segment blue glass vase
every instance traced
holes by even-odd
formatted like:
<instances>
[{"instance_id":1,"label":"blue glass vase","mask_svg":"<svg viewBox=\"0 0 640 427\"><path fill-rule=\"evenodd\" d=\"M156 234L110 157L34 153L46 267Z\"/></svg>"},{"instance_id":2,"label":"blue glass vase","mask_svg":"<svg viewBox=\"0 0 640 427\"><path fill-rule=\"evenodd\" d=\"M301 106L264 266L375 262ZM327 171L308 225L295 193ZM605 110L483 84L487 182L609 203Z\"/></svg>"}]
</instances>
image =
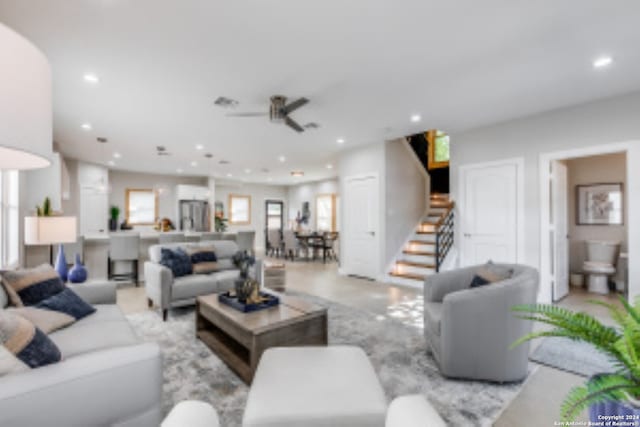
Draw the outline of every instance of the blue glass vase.
<instances>
[{"instance_id":1,"label":"blue glass vase","mask_svg":"<svg viewBox=\"0 0 640 427\"><path fill-rule=\"evenodd\" d=\"M63 282L67 281L68 272L68 268L66 259L63 246L59 245L58 253L55 265L55 269Z\"/></svg>"},{"instance_id":2,"label":"blue glass vase","mask_svg":"<svg viewBox=\"0 0 640 427\"><path fill-rule=\"evenodd\" d=\"M85 267L82 263L80 259L80 255L76 253L75 260L75 265L71 269L68 274L68 278L71 283L84 283L87 279L88 273Z\"/></svg>"}]
</instances>

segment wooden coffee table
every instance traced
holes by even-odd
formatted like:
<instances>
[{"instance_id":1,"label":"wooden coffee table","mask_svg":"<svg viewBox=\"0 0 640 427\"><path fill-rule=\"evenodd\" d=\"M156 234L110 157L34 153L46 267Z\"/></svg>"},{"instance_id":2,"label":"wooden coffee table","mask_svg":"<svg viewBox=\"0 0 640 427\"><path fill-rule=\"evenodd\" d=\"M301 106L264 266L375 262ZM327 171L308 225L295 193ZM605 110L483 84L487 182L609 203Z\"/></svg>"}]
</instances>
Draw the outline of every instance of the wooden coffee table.
<instances>
[{"instance_id":1,"label":"wooden coffee table","mask_svg":"<svg viewBox=\"0 0 640 427\"><path fill-rule=\"evenodd\" d=\"M251 313L244 313L219 302L217 294L198 297L196 301L196 335L234 371L247 384L251 383L262 353L270 347L327 345L328 335L327 309L294 297L288 296L274 292L269 292L280 297L280 305Z\"/></svg>"}]
</instances>

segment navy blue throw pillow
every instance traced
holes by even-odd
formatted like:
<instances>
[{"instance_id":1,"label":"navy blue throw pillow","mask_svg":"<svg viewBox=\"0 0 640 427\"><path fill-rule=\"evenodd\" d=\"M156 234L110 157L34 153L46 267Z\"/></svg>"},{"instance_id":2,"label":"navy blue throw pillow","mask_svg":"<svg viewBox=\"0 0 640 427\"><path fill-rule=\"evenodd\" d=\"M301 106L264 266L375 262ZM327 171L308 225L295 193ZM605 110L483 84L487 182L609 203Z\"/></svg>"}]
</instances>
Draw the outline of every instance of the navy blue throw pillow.
<instances>
[{"instance_id":1,"label":"navy blue throw pillow","mask_svg":"<svg viewBox=\"0 0 640 427\"><path fill-rule=\"evenodd\" d=\"M73 317L77 320L79 320L95 312L95 308L87 303L78 296L74 291L69 288L65 288L63 291L44 300L37 304L35 307L38 308L61 312Z\"/></svg>"},{"instance_id":2,"label":"navy blue throw pillow","mask_svg":"<svg viewBox=\"0 0 640 427\"><path fill-rule=\"evenodd\" d=\"M193 264L195 264L205 262L215 262L217 261L217 257L214 251L199 251L199 252L195 252L191 253L191 260Z\"/></svg>"},{"instance_id":3,"label":"navy blue throw pillow","mask_svg":"<svg viewBox=\"0 0 640 427\"><path fill-rule=\"evenodd\" d=\"M490 281L481 276L477 275L475 275L470 285L470 288L473 288L483 286L491 283Z\"/></svg>"},{"instance_id":4,"label":"navy blue throw pillow","mask_svg":"<svg viewBox=\"0 0 640 427\"><path fill-rule=\"evenodd\" d=\"M179 248L175 250L165 248L161 248L161 257L160 264L165 266L172 271L174 278L180 277L192 274L192 264L191 257L183 250Z\"/></svg>"}]
</instances>

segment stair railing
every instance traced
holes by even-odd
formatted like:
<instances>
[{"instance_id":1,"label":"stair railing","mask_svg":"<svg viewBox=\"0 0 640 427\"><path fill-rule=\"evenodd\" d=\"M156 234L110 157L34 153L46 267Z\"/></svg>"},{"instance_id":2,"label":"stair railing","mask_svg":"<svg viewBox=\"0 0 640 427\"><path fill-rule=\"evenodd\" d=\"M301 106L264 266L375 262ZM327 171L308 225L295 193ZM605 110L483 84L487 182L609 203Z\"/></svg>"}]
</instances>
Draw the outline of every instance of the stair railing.
<instances>
[{"instance_id":1,"label":"stair railing","mask_svg":"<svg viewBox=\"0 0 640 427\"><path fill-rule=\"evenodd\" d=\"M454 242L454 214L453 203L451 203L446 213L440 219L437 223L435 229L436 233L435 240L435 269L438 273Z\"/></svg>"}]
</instances>

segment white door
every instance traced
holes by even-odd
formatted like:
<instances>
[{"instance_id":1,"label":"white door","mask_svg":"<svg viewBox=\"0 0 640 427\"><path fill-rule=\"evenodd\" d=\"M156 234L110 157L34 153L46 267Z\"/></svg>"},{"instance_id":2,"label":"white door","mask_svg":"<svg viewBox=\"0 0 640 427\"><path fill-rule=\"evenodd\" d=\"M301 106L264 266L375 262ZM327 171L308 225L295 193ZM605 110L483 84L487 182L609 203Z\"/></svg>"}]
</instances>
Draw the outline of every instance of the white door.
<instances>
[{"instance_id":1,"label":"white door","mask_svg":"<svg viewBox=\"0 0 640 427\"><path fill-rule=\"evenodd\" d=\"M461 262L463 266L470 266L484 263L490 260L495 262L516 263L518 259L518 164L510 164L469 166L461 169L461 194L463 205L461 209L462 233L462 247Z\"/></svg>"},{"instance_id":2,"label":"white door","mask_svg":"<svg viewBox=\"0 0 640 427\"><path fill-rule=\"evenodd\" d=\"M568 197L567 168L566 164L559 161L553 161L551 165L551 224L552 242L553 242L551 254L552 258L551 268L553 281L553 301L558 301L569 293L569 260L568 237Z\"/></svg>"},{"instance_id":3,"label":"white door","mask_svg":"<svg viewBox=\"0 0 640 427\"><path fill-rule=\"evenodd\" d=\"M375 279L378 273L380 262L378 254L379 195L378 176L370 176L346 178L345 193L343 199L344 224L341 231L344 235L342 256L344 264L344 271L348 274Z\"/></svg>"}]
</instances>

